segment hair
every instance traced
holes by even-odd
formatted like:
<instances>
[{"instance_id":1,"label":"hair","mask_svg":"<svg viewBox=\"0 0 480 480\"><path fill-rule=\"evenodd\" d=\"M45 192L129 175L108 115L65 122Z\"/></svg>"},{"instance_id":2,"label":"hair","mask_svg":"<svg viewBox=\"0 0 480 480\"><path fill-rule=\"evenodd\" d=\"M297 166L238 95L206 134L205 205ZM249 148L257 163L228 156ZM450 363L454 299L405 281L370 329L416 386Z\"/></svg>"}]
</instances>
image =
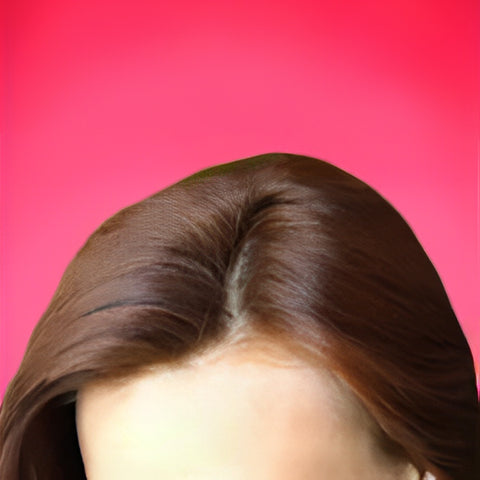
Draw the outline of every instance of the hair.
<instances>
[{"instance_id":1,"label":"hair","mask_svg":"<svg viewBox=\"0 0 480 480\"><path fill-rule=\"evenodd\" d=\"M365 183L327 162L301 155L269 153L206 169L118 212L95 231L68 266L52 300L32 334L20 368L7 389L0 415L0 478L7 480L86 479L75 427L75 393L89 381L133 374L146 366L158 364L172 365L219 345L257 337L294 344L314 361L322 362L348 385L380 426L386 440L411 460L421 473L429 469L445 479L472 480L478 476L479 407L471 352L437 273L408 224L386 200Z\"/></svg>"}]
</instances>

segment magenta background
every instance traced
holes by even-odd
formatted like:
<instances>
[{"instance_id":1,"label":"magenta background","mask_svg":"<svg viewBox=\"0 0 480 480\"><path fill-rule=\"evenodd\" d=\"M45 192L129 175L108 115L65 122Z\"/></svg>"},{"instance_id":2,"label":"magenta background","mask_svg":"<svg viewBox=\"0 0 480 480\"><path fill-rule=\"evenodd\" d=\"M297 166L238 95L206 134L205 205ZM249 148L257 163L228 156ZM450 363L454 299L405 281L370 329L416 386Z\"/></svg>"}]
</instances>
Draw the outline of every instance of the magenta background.
<instances>
[{"instance_id":1,"label":"magenta background","mask_svg":"<svg viewBox=\"0 0 480 480\"><path fill-rule=\"evenodd\" d=\"M342 1L260 0L235 3L215 1L11 0L3 8L5 32L2 54L1 175L1 248L0 397L18 367L32 329L46 307L68 262L95 228L114 212L201 168L261 153L281 151L311 155L330 161L366 181L386 197L407 219L437 268L478 362L480 357L479 150L479 6L477 0Z\"/></svg>"}]
</instances>

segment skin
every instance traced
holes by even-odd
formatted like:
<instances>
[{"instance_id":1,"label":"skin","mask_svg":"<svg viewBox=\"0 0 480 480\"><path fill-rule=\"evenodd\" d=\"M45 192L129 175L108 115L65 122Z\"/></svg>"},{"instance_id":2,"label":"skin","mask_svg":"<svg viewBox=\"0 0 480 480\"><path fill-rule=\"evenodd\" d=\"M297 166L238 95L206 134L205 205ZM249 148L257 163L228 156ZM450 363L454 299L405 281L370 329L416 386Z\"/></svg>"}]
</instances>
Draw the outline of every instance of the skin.
<instances>
[{"instance_id":1,"label":"skin","mask_svg":"<svg viewBox=\"0 0 480 480\"><path fill-rule=\"evenodd\" d=\"M77 394L77 431L88 480L160 480L416 480L420 478L418 471L405 460L391 458L381 450L377 441L378 427L348 388L326 371L284 353L266 355L262 345L251 345L247 348L203 356L181 367L154 366L130 378L90 383Z\"/></svg>"}]
</instances>

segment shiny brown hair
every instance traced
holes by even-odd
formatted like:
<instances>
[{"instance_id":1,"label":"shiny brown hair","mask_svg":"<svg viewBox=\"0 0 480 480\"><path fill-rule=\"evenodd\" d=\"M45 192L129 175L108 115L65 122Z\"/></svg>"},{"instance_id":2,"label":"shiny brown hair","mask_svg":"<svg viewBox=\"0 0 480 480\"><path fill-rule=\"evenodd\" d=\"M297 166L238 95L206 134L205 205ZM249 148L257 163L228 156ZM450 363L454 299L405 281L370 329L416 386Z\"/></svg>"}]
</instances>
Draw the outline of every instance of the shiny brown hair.
<instances>
[{"instance_id":1,"label":"shiny brown hair","mask_svg":"<svg viewBox=\"0 0 480 480\"><path fill-rule=\"evenodd\" d=\"M75 393L90 380L131 374L148 365L178 362L245 332L278 341L294 342L300 351L325 364L350 387L381 427L387 443L410 459L421 473L429 469L442 479L478 480L478 400L471 352L436 271L407 223L385 199L363 182L327 162L301 155L270 153L209 168L117 213L94 232L68 267L51 302L32 334L19 370L8 387L0 413L0 478L4 480L85 479L75 426Z\"/></svg>"}]
</instances>

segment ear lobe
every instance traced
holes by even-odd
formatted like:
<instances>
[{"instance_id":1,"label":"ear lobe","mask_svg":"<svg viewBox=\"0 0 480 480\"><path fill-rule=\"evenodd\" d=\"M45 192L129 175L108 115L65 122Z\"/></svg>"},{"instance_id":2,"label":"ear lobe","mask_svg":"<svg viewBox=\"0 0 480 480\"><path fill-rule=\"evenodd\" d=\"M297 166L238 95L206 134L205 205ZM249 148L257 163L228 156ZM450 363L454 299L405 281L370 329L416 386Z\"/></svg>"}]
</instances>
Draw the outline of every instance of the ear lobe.
<instances>
[{"instance_id":1,"label":"ear lobe","mask_svg":"<svg viewBox=\"0 0 480 480\"><path fill-rule=\"evenodd\" d=\"M403 480L424 480L419 471L412 463L409 462L404 465L404 469L402 473L397 477Z\"/></svg>"},{"instance_id":2,"label":"ear lobe","mask_svg":"<svg viewBox=\"0 0 480 480\"><path fill-rule=\"evenodd\" d=\"M409 463L407 469L407 471L404 478L407 480L437 480L437 478L434 474L426 470L422 475L421 473L413 464Z\"/></svg>"}]
</instances>

